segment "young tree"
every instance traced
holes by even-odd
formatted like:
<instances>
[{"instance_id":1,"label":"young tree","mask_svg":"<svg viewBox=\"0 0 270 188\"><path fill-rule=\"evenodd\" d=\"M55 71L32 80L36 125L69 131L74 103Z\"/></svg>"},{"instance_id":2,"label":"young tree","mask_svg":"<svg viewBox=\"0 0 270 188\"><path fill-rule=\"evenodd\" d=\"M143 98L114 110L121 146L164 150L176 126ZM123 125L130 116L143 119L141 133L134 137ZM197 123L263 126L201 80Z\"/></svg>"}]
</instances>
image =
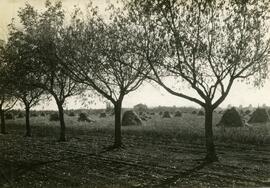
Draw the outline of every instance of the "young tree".
<instances>
[{"instance_id":1,"label":"young tree","mask_svg":"<svg viewBox=\"0 0 270 188\"><path fill-rule=\"evenodd\" d=\"M63 66L68 70L71 77L78 82L85 84L96 91L108 100L114 105L115 125L115 136L114 147L122 147L121 124L121 115L122 103L125 96L136 89L142 84L146 77L146 76L139 73L144 71L147 75L148 65L144 63L132 48L136 42L136 38L129 35L130 29L126 18L119 10L114 7L111 7L112 13L109 20L102 19L98 14L97 9L90 7L87 21L79 20L78 15L74 14L72 25L67 29L66 46L67 52L73 59L73 61L64 62Z\"/></svg>"},{"instance_id":2,"label":"young tree","mask_svg":"<svg viewBox=\"0 0 270 188\"><path fill-rule=\"evenodd\" d=\"M13 91L14 96L18 98L24 105L25 109L25 118L26 132L25 136L31 137L31 133L30 118L30 108L36 105L40 102L42 94L44 94L43 89L37 88L32 85L33 80L39 80L32 74L28 74L28 71L25 70L25 68L31 68L26 66L32 60L28 54L31 53L31 48L25 41L24 35L18 31L12 32L11 29L9 35L8 42L5 49L4 57L6 61L8 69L8 74L10 75L6 80L12 85Z\"/></svg>"},{"instance_id":3,"label":"young tree","mask_svg":"<svg viewBox=\"0 0 270 188\"><path fill-rule=\"evenodd\" d=\"M44 93L44 92L42 89L38 88L28 88L26 87L21 90L20 89L16 90L15 96L24 104L25 112L25 121L26 131L25 136L27 137L31 137L32 135L32 133L30 123L30 109L35 106L38 105L42 98L41 98Z\"/></svg>"},{"instance_id":4,"label":"young tree","mask_svg":"<svg viewBox=\"0 0 270 188\"><path fill-rule=\"evenodd\" d=\"M239 0L203 1L199 0L195 1L175 0L158 0L152 1L148 0L134 1L127 2L127 7L130 13L129 17L137 27L137 32L144 38L143 43L136 45L141 47L141 52L151 67L153 75L151 79L155 81L171 94L187 99L200 105L205 109L205 138L207 153L206 160L210 162L218 160L215 150L212 126L213 112L224 100L227 96L233 84L237 80L255 81L255 84L262 84L262 80L266 77L268 68L269 54L269 2L264 0L255 1ZM191 97L177 87L178 82L181 86L186 85L197 94ZM164 77L175 80L173 88L169 85Z\"/></svg>"},{"instance_id":5,"label":"young tree","mask_svg":"<svg viewBox=\"0 0 270 188\"><path fill-rule=\"evenodd\" d=\"M0 108L1 126L1 132L2 134L6 134L5 117L5 112L9 111L15 104L17 100L16 99L13 95L12 92L12 88L10 83L9 83L7 78L9 77L7 69L7 65L4 54L5 54L5 50L6 46L4 42L1 42L0 47Z\"/></svg>"},{"instance_id":6,"label":"young tree","mask_svg":"<svg viewBox=\"0 0 270 188\"><path fill-rule=\"evenodd\" d=\"M22 30L14 29L13 30L23 36L23 42L30 50L22 51L23 54L19 54L19 56L27 56L28 61L22 61L20 67L31 77L32 77L30 85L32 87L41 89L52 96L55 100L58 108L60 123L60 136L59 141L66 141L65 132L66 128L64 118L64 110L63 105L68 97L78 94L81 90L81 86L73 81L66 73L65 69L58 65L64 59L68 59L63 54L62 33L64 26L64 13L61 2L57 2L52 5L50 1L46 1L44 12L38 13L32 6L28 4L22 9L19 11L19 15L23 28Z\"/></svg>"}]
</instances>

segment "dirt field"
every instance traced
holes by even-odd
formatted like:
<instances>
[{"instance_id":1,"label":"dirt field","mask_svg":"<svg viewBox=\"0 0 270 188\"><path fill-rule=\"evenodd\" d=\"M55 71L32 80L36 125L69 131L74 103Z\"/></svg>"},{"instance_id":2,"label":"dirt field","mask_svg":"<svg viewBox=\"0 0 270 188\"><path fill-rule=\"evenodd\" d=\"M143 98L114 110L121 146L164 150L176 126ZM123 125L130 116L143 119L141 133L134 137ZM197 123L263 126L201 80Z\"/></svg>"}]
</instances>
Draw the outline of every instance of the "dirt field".
<instances>
[{"instance_id":1,"label":"dirt field","mask_svg":"<svg viewBox=\"0 0 270 188\"><path fill-rule=\"evenodd\" d=\"M10 121L8 125L9 135L0 135L0 187L124 187L245 187L270 187L270 147L268 142L259 144L246 144L239 142L225 142L221 139L217 139L217 152L221 161L211 164L204 164L202 160L205 154L205 148L203 144L203 133L198 135L196 131L188 134L188 130L183 129L186 138L181 137L182 134L176 134L179 130L168 127L159 131L153 131L157 128L123 128L123 140L125 148L117 150L111 150L107 147L113 142L113 127L107 122L108 126L88 125L69 126L67 130L68 142L63 143L57 142L58 125L49 125L45 123L36 125L34 120L33 138L23 138L24 126ZM201 131L200 125L197 130Z\"/></svg>"}]
</instances>

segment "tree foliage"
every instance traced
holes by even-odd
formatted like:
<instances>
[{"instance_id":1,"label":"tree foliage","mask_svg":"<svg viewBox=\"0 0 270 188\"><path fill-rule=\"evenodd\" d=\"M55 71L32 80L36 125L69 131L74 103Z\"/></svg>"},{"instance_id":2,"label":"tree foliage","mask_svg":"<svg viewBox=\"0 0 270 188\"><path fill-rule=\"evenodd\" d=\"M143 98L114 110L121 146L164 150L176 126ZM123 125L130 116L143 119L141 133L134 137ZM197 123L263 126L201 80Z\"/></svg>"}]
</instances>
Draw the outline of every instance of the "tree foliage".
<instances>
[{"instance_id":1,"label":"tree foliage","mask_svg":"<svg viewBox=\"0 0 270 188\"><path fill-rule=\"evenodd\" d=\"M75 13L72 21L72 25L67 29L67 34L65 44L68 45L66 53L68 54L72 54L73 61L65 62L63 65L69 70L71 75L74 79L86 84L93 88L113 103L115 103L121 95L125 95L137 89L141 84L145 78L145 76L139 73L147 69L148 65L144 64L142 59L134 51L133 47L136 42L136 38L131 38L129 34L130 30L127 22L128 20L120 14L116 14L116 9L111 15L109 21L107 21L101 17L95 7L90 7L87 19L84 20L79 18L78 19L79 11Z\"/></svg>"},{"instance_id":2,"label":"tree foliage","mask_svg":"<svg viewBox=\"0 0 270 188\"><path fill-rule=\"evenodd\" d=\"M238 79L253 80L256 84L260 84L267 77L269 54L269 6L267 1L185 1L164 0L149 1L138 1L129 7L131 16L141 32L141 35L145 37L143 49L145 56L150 64L154 75L154 79L172 94L180 96L204 106L205 102L212 102L215 108L222 102L227 95L233 82ZM185 83L197 92L199 98L192 98L176 90L176 91L166 86L162 79L163 75L181 79L181 84Z\"/></svg>"},{"instance_id":3,"label":"tree foliage","mask_svg":"<svg viewBox=\"0 0 270 188\"><path fill-rule=\"evenodd\" d=\"M144 0L140 1L131 1L125 5L129 11L129 16L137 30L143 40L137 40L142 43L136 46L141 46L141 53L151 67L152 73L152 79L172 94L197 103L205 109L205 128L207 152L206 159L210 161L217 160L214 147L212 126L213 110L219 106L227 96L233 84L237 80L253 81L257 85L261 85L267 76L270 50L269 29L269 2L264 0L257 1L239 0L206 1L162 0ZM191 96L178 89L186 85L194 91L198 96ZM172 87L165 81L164 77L174 79L179 81Z\"/></svg>"},{"instance_id":4,"label":"tree foliage","mask_svg":"<svg viewBox=\"0 0 270 188\"><path fill-rule=\"evenodd\" d=\"M96 91L112 103L114 104L115 110L115 121L116 126L121 127L121 107L124 96L137 89L144 81L149 70L149 65L145 63L141 56L136 53L135 43L137 39L129 34L132 30L129 26L129 20L118 7L111 6L109 9L111 13L108 20L101 17L98 13L98 9L92 6L89 6L87 18L84 20L79 18L80 12L79 10L76 11L72 20L72 24L68 27L66 39L64 43L67 45L65 52L71 56L74 61L64 61L62 65L66 68L73 79L88 86ZM143 72L146 74L141 74Z\"/></svg>"},{"instance_id":5,"label":"tree foliage","mask_svg":"<svg viewBox=\"0 0 270 188\"><path fill-rule=\"evenodd\" d=\"M29 96L33 94L39 94L34 92L42 90L53 97L57 104L59 111L61 130L60 140L65 140L64 131L65 133L64 111L63 106L67 97L81 93L81 85L77 83L66 74L66 70L61 65L61 61L69 59L63 52L65 51L63 41L63 36L65 17L64 11L62 8L62 4L60 1L53 4L50 1L46 1L45 6L45 10L42 12L37 11L30 4L26 4L26 6L19 11L19 17L23 28L16 27L11 24L10 29L11 52L10 57L11 61L15 61L13 70L16 70L16 74L28 79L23 80L26 91L32 91Z\"/></svg>"},{"instance_id":6,"label":"tree foliage","mask_svg":"<svg viewBox=\"0 0 270 188\"><path fill-rule=\"evenodd\" d=\"M2 134L6 134L5 119L5 112L9 111L14 106L17 101L16 96L15 98L13 94L12 85L8 80L9 75L8 74L8 68L7 63L5 57L6 45L3 41L0 45L0 106L1 126L1 132Z\"/></svg>"}]
</instances>

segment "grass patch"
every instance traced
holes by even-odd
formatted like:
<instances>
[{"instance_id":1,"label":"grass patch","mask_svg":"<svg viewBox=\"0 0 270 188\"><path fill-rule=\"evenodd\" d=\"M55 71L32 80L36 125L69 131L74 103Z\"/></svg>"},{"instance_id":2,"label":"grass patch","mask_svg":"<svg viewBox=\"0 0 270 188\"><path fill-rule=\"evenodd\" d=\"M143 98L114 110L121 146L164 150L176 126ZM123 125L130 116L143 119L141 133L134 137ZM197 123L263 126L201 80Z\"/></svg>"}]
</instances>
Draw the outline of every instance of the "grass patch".
<instances>
[{"instance_id":1,"label":"grass patch","mask_svg":"<svg viewBox=\"0 0 270 188\"><path fill-rule=\"evenodd\" d=\"M157 115L152 116L152 119L143 122L143 126L136 126L122 127L123 133L123 137L136 136L142 136L146 137L150 140L168 140L180 142L204 143L205 136L204 135L204 117L191 114L184 113L182 117L176 117L164 119ZM248 127L234 127L230 128L218 127L215 126L222 115L215 114L213 124L214 138L216 142L227 143L235 143L259 145L263 145L270 144L270 123L258 124ZM90 135L94 132L96 133L108 134L109 137L113 138L114 132L114 125L113 117L99 118L99 116L92 115L91 118L97 121L95 122L78 122L76 117L65 116L65 120L67 128L67 137L73 138L79 137L82 135ZM59 134L59 121L53 122L49 121L49 116L43 117L31 117L31 121L34 137L51 137L57 139ZM24 134L24 118L13 120L7 120L7 128L12 132L16 134Z\"/></svg>"}]
</instances>

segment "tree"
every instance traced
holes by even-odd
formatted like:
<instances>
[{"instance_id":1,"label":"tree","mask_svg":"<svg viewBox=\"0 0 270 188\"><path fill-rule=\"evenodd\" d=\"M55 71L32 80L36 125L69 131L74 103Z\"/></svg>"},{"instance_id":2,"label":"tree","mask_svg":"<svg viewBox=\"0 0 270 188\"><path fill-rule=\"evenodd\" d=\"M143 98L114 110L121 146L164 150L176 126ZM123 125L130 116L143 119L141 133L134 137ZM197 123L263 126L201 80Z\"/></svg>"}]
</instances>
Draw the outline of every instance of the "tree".
<instances>
[{"instance_id":1,"label":"tree","mask_svg":"<svg viewBox=\"0 0 270 188\"><path fill-rule=\"evenodd\" d=\"M12 88L7 78L8 78L7 64L5 60L4 54L6 46L4 42L3 41L0 45L0 108L1 126L1 132L2 134L6 134L5 117L5 112L9 111L15 104L17 100L16 99L13 95L12 92Z\"/></svg>"},{"instance_id":2,"label":"tree","mask_svg":"<svg viewBox=\"0 0 270 188\"><path fill-rule=\"evenodd\" d=\"M44 92L43 89L37 88L28 88L28 90L27 87L22 90L17 90L15 96L24 104L25 112L25 121L26 131L25 136L27 137L31 137L32 135L32 133L30 123L30 109L35 106L38 105L42 98L41 98Z\"/></svg>"},{"instance_id":3,"label":"tree","mask_svg":"<svg viewBox=\"0 0 270 188\"><path fill-rule=\"evenodd\" d=\"M14 27L12 32L17 32L17 35L22 35L21 39L23 39L23 44L27 46L26 51L21 52L25 54L19 54L19 56L27 57L27 61L22 61L20 66L31 79L30 87L39 88L52 96L55 100L58 108L60 124L60 136L59 141L66 141L65 132L66 128L64 118L64 110L63 106L67 98L73 95L80 93L81 89L81 85L75 82L66 74L66 70L60 66L60 61L67 59L64 55L62 32L64 27L64 13L61 2L57 2L53 5L50 1L46 1L44 12L38 13L32 6L28 4L19 11L19 16L24 29L21 30Z\"/></svg>"},{"instance_id":4,"label":"tree","mask_svg":"<svg viewBox=\"0 0 270 188\"><path fill-rule=\"evenodd\" d=\"M41 101L41 97L44 93L44 90L33 86L32 84L33 80L38 80L33 74L28 74L28 71L25 70L26 66L31 60L30 56L28 55L32 50L25 41L24 35L20 32L15 30L10 30L8 41L4 55L7 63L8 71L8 82L12 85L13 95L19 99L24 105L25 109L25 119L26 131L25 136L31 137L31 133L30 118L30 108L36 105Z\"/></svg>"},{"instance_id":5,"label":"tree","mask_svg":"<svg viewBox=\"0 0 270 188\"><path fill-rule=\"evenodd\" d=\"M129 17L137 27L136 31L144 38L143 43L136 45L141 47L141 52L151 67L152 71L152 79L170 93L196 103L205 108L205 140L207 152L206 156L206 160L210 162L218 160L215 150L212 126L213 112L224 100L227 96L234 82L238 80L253 82L257 85L261 85L267 74L269 57L269 2L263 0L257 1L239 0L203 1L199 0L193 1L177 0L158 0L152 1L148 0L136 1L135 0L125 4L129 10ZM185 84L197 94L193 96L190 96L179 89ZM175 80L173 88L168 84L164 78ZM177 82L181 84L178 88Z\"/></svg>"},{"instance_id":6,"label":"tree","mask_svg":"<svg viewBox=\"0 0 270 188\"><path fill-rule=\"evenodd\" d=\"M129 35L130 30L128 21L118 8L111 7L111 12L109 20L107 21L99 16L97 8L89 7L89 14L86 20L78 19L79 11L76 11L73 18L72 25L68 28L67 33L66 42L63 44L69 45L64 49L70 49L66 51L73 59L73 61L65 62L62 65L68 70L71 77L78 82L85 84L97 92L108 100L114 105L115 125L115 136L114 147L122 147L121 124L121 115L122 103L125 96L136 89L142 84L146 77L145 75L140 74L140 72L144 72L147 74L148 67L134 51L133 47L136 42L136 38ZM136 69L131 68L136 66Z\"/></svg>"},{"instance_id":7,"label":"tree","mask_svg":"<svg viewBox=\"0 0 270 188\"><path fill-rule=\"evenodd\" d=\"M106 113L112 113L114 110L112 105L111 102L106 101L106 111L105 109Z\"/></svg>"}]
</instances>

